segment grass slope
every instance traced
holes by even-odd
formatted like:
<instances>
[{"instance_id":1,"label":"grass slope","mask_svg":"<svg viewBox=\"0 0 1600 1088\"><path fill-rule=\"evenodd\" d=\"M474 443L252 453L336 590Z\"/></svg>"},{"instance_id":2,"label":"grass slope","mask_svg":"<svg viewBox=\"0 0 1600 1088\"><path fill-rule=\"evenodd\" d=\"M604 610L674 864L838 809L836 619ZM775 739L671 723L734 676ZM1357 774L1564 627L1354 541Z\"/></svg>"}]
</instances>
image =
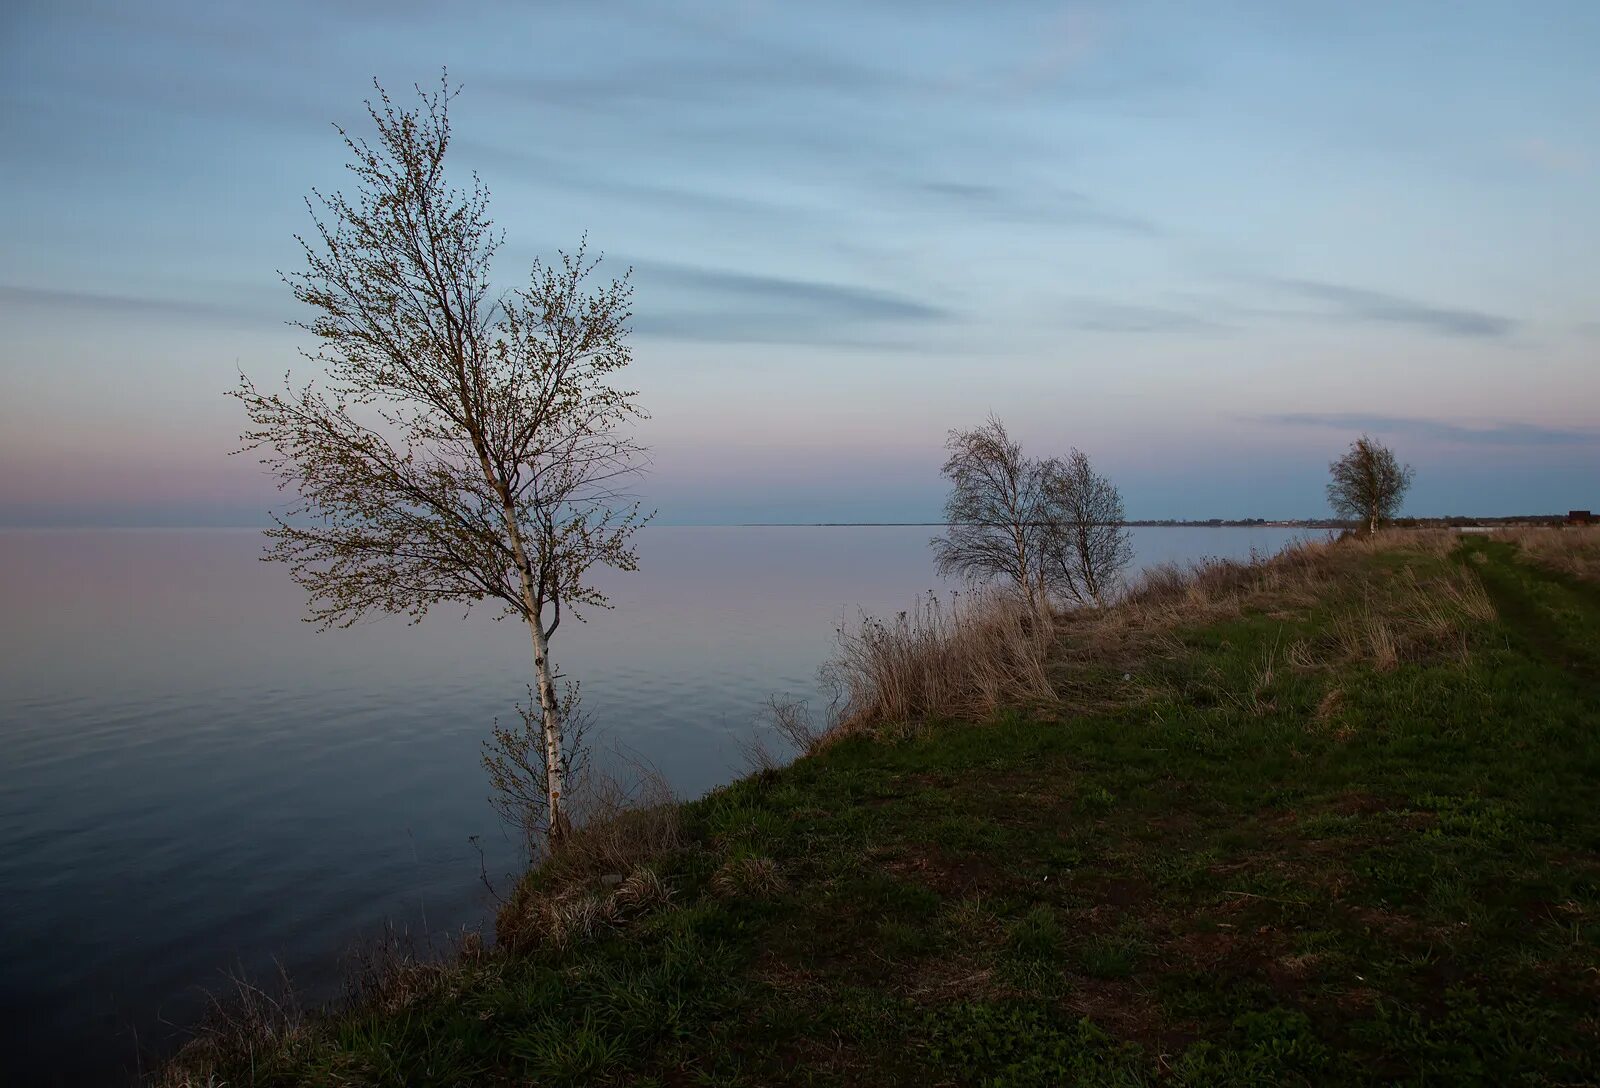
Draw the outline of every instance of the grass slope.
<instances>
[{"instance_id":1,"label":"grass slope","mask_svg":"<svg viewBox=\"0 0 1600 1088\"><path fill-rule=\"evenodd\" d=\"M202 1059L194 1083L310 1084L987 1085L1579 1084L1600 1082L1600 598L1593 584L1522 559L1513 547L1480 538L1456 548L1370 550L1326 558L1343 573L1173 627L1128 665L1084 666L1071 683L1101 709L1070 717L1002 713L986 723L935 723L843 739L785 769L753 776L682 808L680 841L599 916L569 913L560 934L527 937L515 925L558 890L573 904L573 874L533 873L502 921L521 951L478 953L355 1009L260 1040L249 1061ZM1439 581L1478 576L1496 615L1439 621ZM619 895L594 884L580 901L593 907Z\"/></svg>"}]
</instances>

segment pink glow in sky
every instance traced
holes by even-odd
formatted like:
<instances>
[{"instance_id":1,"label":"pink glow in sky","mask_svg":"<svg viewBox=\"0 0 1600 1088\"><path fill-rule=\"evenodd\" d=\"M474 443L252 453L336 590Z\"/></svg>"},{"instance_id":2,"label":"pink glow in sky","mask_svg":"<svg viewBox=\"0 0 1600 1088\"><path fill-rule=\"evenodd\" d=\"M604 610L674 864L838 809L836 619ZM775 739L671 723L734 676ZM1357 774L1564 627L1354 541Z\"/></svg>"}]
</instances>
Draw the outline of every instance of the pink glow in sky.
<instances>
[{"instance_id":1,"label":"pink glow in sky","mask_svg":"<svg viewBox=\"0 0 1600 1088\"><path fill-rule=\"evenodd\" d=\"M508 237L498 272L510 286L531 258L588 237L612 267L636 269L635 384L654 417L643 434L655 454L640 496L667 521L920 520L938 516L943 434L996 412L1039 454L1083 447L1120 483L1133 517L1319 516L1325 463L1363 429L1384 438L1418 468L1412 513L1533 512L1600 505L1600 204L1600 80L1600 7L1576 0L1539 7L1465 6L1440 21L1409 5L1325 5L1296 17L1257 5L1021 4L913 19L895 5L641 7L616 20L579 7L495 17L495 35L455 11L391 11L383 35L324 5L215 6L172 2L97 13L29 5L7 15L0 38L7 218L0 254L0 523L260 524L276 493L246 459L228 459L242 420L225 393L241 367L260 380L304 366L280 269L295 266L307 189L341 184L342 149L328 122L357 125L371 75L398 89L448 68L457 81L455 168L484 177Z\"/></svg>"}]
</instances>

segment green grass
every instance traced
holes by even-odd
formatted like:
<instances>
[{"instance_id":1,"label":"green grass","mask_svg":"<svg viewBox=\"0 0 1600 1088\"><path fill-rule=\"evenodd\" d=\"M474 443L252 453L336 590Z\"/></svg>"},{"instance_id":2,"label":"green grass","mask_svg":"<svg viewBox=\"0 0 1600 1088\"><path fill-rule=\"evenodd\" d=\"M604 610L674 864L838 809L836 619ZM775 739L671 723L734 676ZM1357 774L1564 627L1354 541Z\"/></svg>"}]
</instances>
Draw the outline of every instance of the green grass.
<instances>
[{"instance_id":1,"label":"green grass","mask_svg":"<svg viewBox=\"0 0 1600 1088\"><path fill-rule=\"evenodd\" d=\"M931 725L884 740L850 737L788 768L742 780L683 808L685 846L656 863L673 893L668 904L573 948L470 958L402 1002L332 1015L261 1049L252 1070L227 1069L230 1084L1037 1085L1600 1084L1600 595L1487 540L1469 540L1455 555L1379 551L1307 606L1260 608L1175 632L1180 648L1147 661L1140 698L1091 715ZM1421 648L1388 668L1323 653L1352 608L1381 609L1385 588L1457 568L1480 575L1501 618L1469 625L1460 642ZM713 878L729 858L772 859L783 880L759 895L731 894ZM1287 665L1284 649L1299 642L1313 651Z\"/></svg>"}]
</instances>

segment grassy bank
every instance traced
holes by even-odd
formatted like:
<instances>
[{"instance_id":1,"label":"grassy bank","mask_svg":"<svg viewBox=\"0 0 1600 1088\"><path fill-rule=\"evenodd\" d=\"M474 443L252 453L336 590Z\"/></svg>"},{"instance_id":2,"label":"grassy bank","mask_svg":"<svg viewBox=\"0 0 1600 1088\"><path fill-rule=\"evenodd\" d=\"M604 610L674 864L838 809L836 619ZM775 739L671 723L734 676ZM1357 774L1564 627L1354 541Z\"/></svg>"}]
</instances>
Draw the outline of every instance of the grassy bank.
<instances>
[{"instance_id":1,"label":"grassy bank","mask_svg":"<svg viewBox=\"0 0 1600 1088\"><path fill-rule=\"evenodd\" d=\"M524 881L500 916L500 948L466 947L458 964L392 968L353 1007L312 1020L262 1015L193 1049L167 1073L168 1084L1109 1084L1574 1084L1600 1081L1600 588L1587 578L1593 535L1543 543L1398 534L1389 542L1308 547L1269 563L1157 572L1127 604L1064 618L1047 634L1009 618L915 617L855 634L849 726L790 767L760 773L682 807L637 814Z\"/></svg>"}]
</instances>

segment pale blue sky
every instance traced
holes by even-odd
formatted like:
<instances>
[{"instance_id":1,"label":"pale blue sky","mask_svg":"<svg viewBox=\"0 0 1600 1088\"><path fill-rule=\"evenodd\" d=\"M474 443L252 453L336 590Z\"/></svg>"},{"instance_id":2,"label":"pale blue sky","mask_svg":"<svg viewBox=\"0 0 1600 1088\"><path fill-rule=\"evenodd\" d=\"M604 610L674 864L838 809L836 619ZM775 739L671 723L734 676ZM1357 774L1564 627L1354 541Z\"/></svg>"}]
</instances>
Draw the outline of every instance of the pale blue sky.
<instances>
[{"instance_id":1,"label":"pale blue sky","mask_svg":"<svg viewBox=\"0 0 1600 1088\"><path fill-rule=\"evenodd\" d=\"M1326 462L1364 428L1386 439L1419 470L1411 513L1508 513L1600 505L1600 3L996 3L101 4L21 2L0 12L0 189L6 213L0 261L0 523L256 523L272 496L251 462L226 456L241 423L227 390L238 366L261 378L297 369L293 303L274 270L293 267L308 187L340 185L342 150L329 122L357 123L373 76L399 91L445 66L457 82L455 167L484 177L509 238L498 273L510 285L531 258L588 237L617 269L636 268L636 368L655 466L640 490L667 522L936 518L943 433L996 412L1039 454L1081 446L1121 485L1131 516L1319 516Z\"/></svg>"}]
</instances>

